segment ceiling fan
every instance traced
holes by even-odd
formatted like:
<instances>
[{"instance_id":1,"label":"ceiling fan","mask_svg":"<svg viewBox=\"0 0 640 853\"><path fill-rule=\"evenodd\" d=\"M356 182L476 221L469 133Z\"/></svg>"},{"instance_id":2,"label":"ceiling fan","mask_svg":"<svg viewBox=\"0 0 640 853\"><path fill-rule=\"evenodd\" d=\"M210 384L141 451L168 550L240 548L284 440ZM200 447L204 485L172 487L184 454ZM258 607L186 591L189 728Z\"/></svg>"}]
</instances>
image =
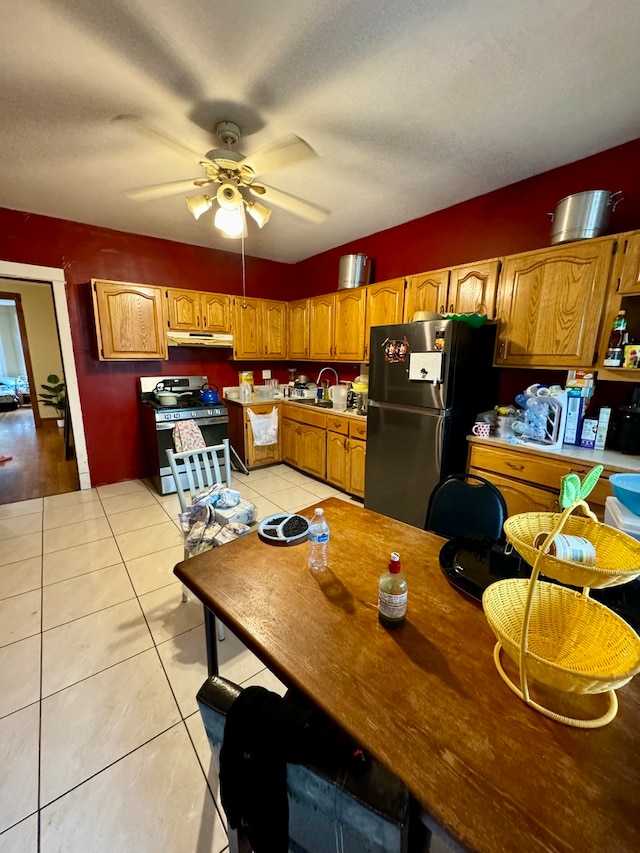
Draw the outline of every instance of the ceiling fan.
<instances>
[{"instance_id":1,"label":"ceiling fan","mask_svg":"<svg viewBox=\"0 0 640 853\"><path fill-rule=\"evenodd\" d=\"M189 156L199 160L205 176L145 188L127 193L128 197L136 201L145 201L212 185L218 185L215 193L186 196L186 203L192 215L197 219L217 202L215 225L228 237L246 236L246 210L261 228L268 222L272 210L251 196L267 202L314 223L323 222L329 211L313 203L276 189L256 180L260 175L318 156L305 141L292 134L247 156L229 147L238 143L241 137L240 127L232 121L220 121L214 129L222 147L213 149L202 156L133 116L118 116L117 120L126 120L139 130Z\"/></svg>"}]
</instances>

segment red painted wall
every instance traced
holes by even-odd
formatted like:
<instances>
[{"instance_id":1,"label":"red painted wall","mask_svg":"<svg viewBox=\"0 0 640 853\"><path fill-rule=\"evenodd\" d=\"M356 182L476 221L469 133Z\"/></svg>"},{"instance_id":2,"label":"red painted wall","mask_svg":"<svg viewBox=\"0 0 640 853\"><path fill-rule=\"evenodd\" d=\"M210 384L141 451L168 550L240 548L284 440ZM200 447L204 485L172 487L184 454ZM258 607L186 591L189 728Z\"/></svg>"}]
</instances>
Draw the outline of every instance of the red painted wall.
<instances>
[{"instance_id":1,"label":"red painted wall","mask_svg":"<svg viewBox=\"0 0 640 853\"><path fill-rule=\"evenodd\" d=\"M167 375L173 373L202 373L219 386L237 383L237 370L254 368L256 381L261 383L260 370L269 366L281 382L287 381L286 364L230 363L224 350L172 349L169 362L100 363L97 356L89 279L102 278L241 294L240 259L237 255L25 213L0 209L0 259L64 268L92 480L95 485L143 476L142 446L136 378L141 375ZM611 219L610 233L640 228L640 139L607 151L317 255L294 266L247 258L247 295L286 299L325 293L338 278L338 258L345 253L364 252L373 259L375 281L476 260L538 248L549 244L550 226L547 215L565 195L592 189L624 190L625 197ZM529 385L526 372L509 371L509 388ZM341 378L353 378L359 370L355 365L340 366ZM321 365L296 365L314 380Z\"/></svg>"},{"instance_id":2,"label":"red painted wall","mask_svg":"<svg viewBox=\"0 0 640 853\"><path fill-rule=\"evenodd\" d=\"M547 213L554 210L557 203L567 195L588 190L603 189L612 191L623 190L625 197L611 218L609 233L640 228L640 138L593 156L530 178L390 229L348 243L299 263L296 267L299 280L305 283L306 295L316 295L327 292L329 282L338 282L339 259L343 254L364 253L371 257L374 270L372 281L381 281L410 274L542 247L550 244L551 225Z\"/></svg>"}]
</instances>

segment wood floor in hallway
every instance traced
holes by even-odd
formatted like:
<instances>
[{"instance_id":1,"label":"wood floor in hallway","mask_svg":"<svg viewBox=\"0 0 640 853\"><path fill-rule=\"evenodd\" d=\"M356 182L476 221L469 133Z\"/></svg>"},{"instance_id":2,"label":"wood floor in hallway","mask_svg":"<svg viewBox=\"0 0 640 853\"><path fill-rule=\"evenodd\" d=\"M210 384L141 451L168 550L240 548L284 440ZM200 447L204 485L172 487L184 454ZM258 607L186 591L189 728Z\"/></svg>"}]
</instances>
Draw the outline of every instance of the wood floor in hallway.
<instances>
[{"instance_id":1,"label":"wood floor in hallway","mask_svg":"<svg viewBox=\"0 0 640 853\"><path fill-rule=\"evenodd\" d=\"M24 407L11 412L0 412L0 455L13 457L8 461L0 462L0 504L4 504L79 490L77 466L75 459L65 460L63 429L57 427L55 419L44 419L42 427L36 430L31 408Z\"/></svg>"}]
</instances>

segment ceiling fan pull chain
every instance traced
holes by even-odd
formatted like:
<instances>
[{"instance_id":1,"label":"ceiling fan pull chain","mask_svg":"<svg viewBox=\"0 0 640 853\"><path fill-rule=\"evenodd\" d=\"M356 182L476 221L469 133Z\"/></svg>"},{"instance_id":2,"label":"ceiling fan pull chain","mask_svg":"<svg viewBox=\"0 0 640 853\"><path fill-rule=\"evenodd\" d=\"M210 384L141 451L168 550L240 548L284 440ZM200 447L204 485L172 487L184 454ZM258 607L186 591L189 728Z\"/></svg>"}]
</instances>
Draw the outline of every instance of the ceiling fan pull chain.
<instances>
[{"instance_id":1,"label":"ceiling fan pull chain","mask_svg":"<svg viewBox=\"0 0 640 853\"><path fill-rule=\"evenodd\" d=\"M241 250L242 272L242 283L243 303L242 308L245 309L247 308L246 299L246 279L245 256L244 244L245 245L244 235L242 233L241 238Z\"/></svg>"}]
</instances>

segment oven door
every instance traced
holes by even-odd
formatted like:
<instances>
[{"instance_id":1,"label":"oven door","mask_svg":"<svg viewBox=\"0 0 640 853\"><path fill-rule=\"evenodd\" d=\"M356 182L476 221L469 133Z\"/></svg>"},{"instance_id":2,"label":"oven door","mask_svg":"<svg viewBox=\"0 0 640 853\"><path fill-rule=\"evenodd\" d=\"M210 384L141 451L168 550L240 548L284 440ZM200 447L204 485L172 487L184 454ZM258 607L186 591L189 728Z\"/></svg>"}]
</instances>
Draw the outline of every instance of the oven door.
<instances>
[{"instance_id":1,"label":"oven door","mask_svg":"<svg viewBox=\"0 0 640 853\"><path fill-rule=\"evenodd\" d=\"M173 439L173 429L176 423L169 421L156 424L159 462L159 476L154 477L154 484L160 495L175 493L176 489L166 453L168 449L175 450ZM201 431L207 446L219 444L223 439L228 438L228 416L214 417L196 418L195 422ZM186 476L182 485L188 489Z\"/></svg>"}]
</instances>

